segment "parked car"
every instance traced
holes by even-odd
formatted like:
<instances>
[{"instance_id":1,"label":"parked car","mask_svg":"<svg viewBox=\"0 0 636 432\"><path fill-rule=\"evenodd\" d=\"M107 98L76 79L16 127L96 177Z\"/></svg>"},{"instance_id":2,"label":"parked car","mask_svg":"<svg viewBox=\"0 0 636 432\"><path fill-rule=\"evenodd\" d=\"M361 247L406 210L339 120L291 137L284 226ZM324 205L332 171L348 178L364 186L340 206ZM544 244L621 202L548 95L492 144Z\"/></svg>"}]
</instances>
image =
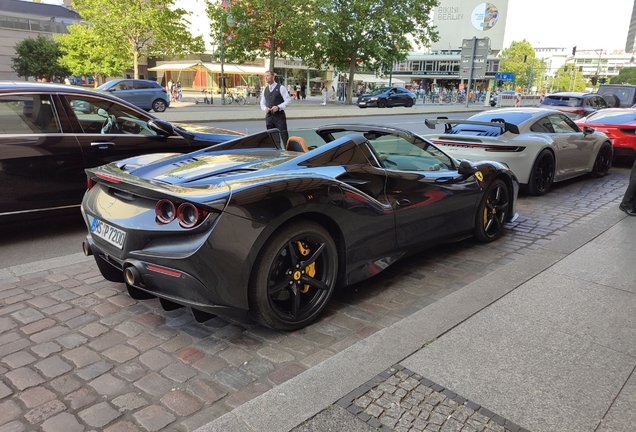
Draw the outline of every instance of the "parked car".
<instances>
[{"instance_id":1,"label":"parked car","mask_svg":"<svg viewBox=\"0 0 636 432\"><path fill-rule=\"evenodd\" d=\"M636 104L636 86L624 84L604 84L599 87L598 95L602 97L610 108L628 108Z\"/></svg>"},{"instance_id":2,"label":"parked car","mask_svg":"<svg viewBox=\"0 0 636 432\"><path fill-rule=\"evenodd\" d=\"M596 177L605 177L611 166L613 152L611 142L605 134L595 132L592 128L585 126L581 129L566 115L559 111L541 108L504 108L475 114L466 120L454 120L442 119L425 121L430 128L435 128L436 124L445 124L445 132L425 136L456 159L483 160L494 160L504 163L515 173L521 184L525 186L529 194L540 195L547 193L553 183L589 173Z\"/></svg>"},{"instance_id":3,"label":"parked car","mask_svg":"<svg viewBox=\"0 0 636 432\"><path fill-rule=\"evenodd\" d=\"M152 109L156 112L163 112L170 106L170 98L166 90L155 81L136 79L117 79L107 82L99 86L98 90L106 91L140 108L148 111Z\"/></svg>"},{"instance_id":4,"label":"parked car","mask_svg":"<svg viewBox=\"0 0 636 432\"><path fill-rule=\"evenodd\" d=\"M543 108L555 109L565 113L573 119L578 119L586 116L598 110L607 108L608 106L605 100L599 95L592 93L570 92L559 92L546 96L542 103L537 106Z\"/></svg>"},{"instance_id":5,"label":"parked car","mask_svg":"<svg viewBox=\"0 0 636 432\"><path fill-rule=\"evenodd\" d=\"M381 108L399 106L412 107L416 102L416 95L407 89L400 87L382 87L366 93L357 99L357 104L359 108L376 107Z\"/></svg>"},{"instance_id":6,"label":"parked car","mask_svg":"<svg viewBox=\"0 0 636 432\"><path fill-rule=\"evenodd\" d=\"M168 133L148 123L155 118L132 105L108 94L77 87L53 84L0 82L0 220L46 214L50 211L73 209L77 211L86 187L85 169L132 156L159 152L184 153L229 140L241 134L232 131L196 126L190 132L180 129L180 134ZM190 136L188 142L181 136ZM186 124L180 128L191 129Z\"/></svg>"},{"instance_id":7,"label":"parked car","mask_svg":"<svg viewBox=\"0 0 636 432\"><path fill-rule=\"evenodd\" d=\"M494 107L497 105L499 95L514 95L517 93L514 91L502 91L500 92L492 95L489 103L490 103L491 106Z\"/></svg>"},{"instance_id":8,"label":"parked car","mask_svg":"<svg viewBox=\"0 0 636 432\"><path fill-rule=\"evenodd\" d=\"M630 108L611 108L592 114L575 122L582 128L586 126L592 127L598 132L604 133L612 141L614 157L632 160L636 157L636 107Z\"/></svg>"},{"instance_id":9,"label":"parked car","mask_svg":"<svg viewBox=\"0 0 636 432\"><path fill-rule=\"evenodd\" d=\"M261 132L186 155L160 155L138 157L87 170L90 185L81 206L89 232L82 247L87 255L93 255L103 276L110 281L125 282L130 296L137 299L159 297L164 308L190 307L198 322L219 315L243 314L248 311L257 321L278 330L294 330L315 321L327 304L336 286L352 284L377 274L408 253L471 235L485 243L500 238L505 223L514 220L518 185L512 172L499 162L458 162L429 142L409 132L393 128L364 125L334 125L320 128L314 133L321 145L307 145L301 137L290 136L289 145L298 144L297 151L280 147L278 130Z\"/></svg>"}]
</instances>

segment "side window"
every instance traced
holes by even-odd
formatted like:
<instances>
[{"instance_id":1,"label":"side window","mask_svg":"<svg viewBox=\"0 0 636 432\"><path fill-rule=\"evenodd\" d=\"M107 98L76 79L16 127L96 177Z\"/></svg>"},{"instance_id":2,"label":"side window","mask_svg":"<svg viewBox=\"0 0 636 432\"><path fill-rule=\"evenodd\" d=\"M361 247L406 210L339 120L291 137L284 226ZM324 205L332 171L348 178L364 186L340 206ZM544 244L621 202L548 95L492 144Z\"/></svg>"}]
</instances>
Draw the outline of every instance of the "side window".
<instances>
[{"instance_id":1,"label":"side window","mask_svg":"<svg viewBox=\"0 0 636 432\"><path fill-rule=\"evenodd\" d=\"M559 115L550 115L549 118L555 133L573 133L578 131L573 129L570 124L572 123L571 120L568 122L569 118L565 116Z\"/></svg>"},{"instance_id":2,"label":"side window","mask_svg":"<svg viewBox=\"0 0 636 432\"><path fill-rule=\"evenodd\" d=\"M133 85L132 81L122 81L111 88L116 91L127 90L131 90L133 89Z\"/></svg>"},{"instance_id":3,"label":"side window","mask_svg":"<svg viewBox=\"0 0 636 432\"><path fill-rule=\"evenodd\" d=\"M0 97L0 134L24 134L61 133L59 122L49 95L9 95Z\"/></svg>"},{"instance_id":4,"label":"side window","mask_svg":"<svg viewBox=\"0 0 636 432\"><path fill-rule=\"evenodd\" d=\"M533 124L530 128L531 131L541 133L553 133L555 132L551 122L549 118L547 117L543 117Z\"/></svg>"},{"instance_id":5,"label":"side window","mask_svg":"<svg viewBox=\"0 0 636 432\"><path fill-rule=\"evenodd\" d=\"M134 89L150 89L155 87L149 83L145 82L135 82L134 85Z\"/></svg>"},{"instance_id":6,"label":"side window","mask_svg":"<svg viewBox=\"0 0 636 432\"><path fill-rule=\"evenodd\" d=\"M147 123L152 117L134 111L127 107L106 99L102 99L81 95L67 95L66 98L81 126L84 133L98 134L126 134L149 135L157 135L147 127Z\"/></svg>"},{"instance_id":7,"label":"side window","mask_svg":"<svg viewBox=\"0 0 636 432\"><path fill-rule=\"evenodd\" d=\"M586 105L592 108L597 108L596 98L595 97L591 97L587 99L586 100Z\"/></svg>"},{"instance_id":8,"label":"side window","mask_svg":"<svg viewBox=\"0 0 636 432\"><path fill-rule=\"evenodd\" d=\"M607 104L605 100L601 97L596 97L596 102L598 109L602 109L607 108Z\"/></svg>"}]
</instances>

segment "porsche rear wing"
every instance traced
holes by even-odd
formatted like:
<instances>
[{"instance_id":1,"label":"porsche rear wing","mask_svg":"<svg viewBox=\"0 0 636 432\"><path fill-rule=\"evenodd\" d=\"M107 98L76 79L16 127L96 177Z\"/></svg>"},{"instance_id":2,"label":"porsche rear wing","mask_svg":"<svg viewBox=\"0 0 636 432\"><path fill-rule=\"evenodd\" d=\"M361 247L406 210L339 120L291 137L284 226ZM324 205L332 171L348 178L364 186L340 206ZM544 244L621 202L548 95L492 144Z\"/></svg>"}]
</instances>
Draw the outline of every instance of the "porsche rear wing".
<instances>
[{"instance_id":1,"label":"porsche rear wing","mask_svg":"<svg viewBox=\"0 0 636 432\"><path fill-rule=\"evenodd\" d=\"M494 118L491 122L485 122L459 119L455 120L451 120L445 117L439 117L435 120L425 119L425 123L428 128L435 129L436 124L445 124L445 134L451 129L453 125L464 124L487 126L499 128L504 132L510 132L516 134L520 133L518 126L504 121L503 119Z\"/></svg>"}]
</instances>

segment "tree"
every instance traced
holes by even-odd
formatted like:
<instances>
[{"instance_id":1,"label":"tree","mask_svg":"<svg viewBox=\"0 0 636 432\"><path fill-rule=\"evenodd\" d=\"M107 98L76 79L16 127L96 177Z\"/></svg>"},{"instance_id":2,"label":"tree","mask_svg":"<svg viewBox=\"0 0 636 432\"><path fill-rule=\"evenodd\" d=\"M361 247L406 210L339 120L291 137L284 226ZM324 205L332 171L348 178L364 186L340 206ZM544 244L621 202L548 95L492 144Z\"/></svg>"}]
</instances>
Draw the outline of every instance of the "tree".
<instances>
[{"instance_id":1,"label":"tree","mask_svg":"<svg viewBox=\"0 0 636 432\"><path fill-rule=\"evenodd\" d=\"M437 0L315 0L318 10L313 34L317 41L312 48L312 64L330 64L341 70L349 70L349 83L353 83L356 67L360 66L368 71L379 72L388 64L405 59L413 43L425 46L438 39L438 35L432 26L430 16L433 7L437 5ZM351 103L352 86L348 85L346 103Z\"/></svg>"},{"instance_id":2,"label":"tree","mask_svg":"<svg viewBox=\"0 0 636 432\"><path fill-rule=\"evenodd\" d=\"M555 91L573 91L577 92L584 91L588 80L581 74L576 66L572 64L567 64L558 69L549 81L549 87Z\"/></svg>"},{"instance_id":3,"label":"tree","mask_svg":"<svg viewBox=\"0 0 636 432\"><path fill-rule=\"evenodd\" d=\"M519 42L513 41L509 47L501 51L499 56L500 60L500 65L499 70L503 72L512 72L516 74L516 81L515 85L524 89L528 87L532 69L533 83L538 83L538 78L542 77L542 72L543 66L541 62L535 59L535 53L534 49L528 41L524 40Z\"/></svg>"},{"instance_id":4,"label":"tree","mask_svg":"<svg viewBox=\"0 0 636 432\"><path fill-rule=\"evenodd\" d=\"M636 67L623 67L619 72L617 76L611 78L610 83L613 84L631 84L636 85Z\"/></svg>"},{"instance_id":5,"label":"tree","mask_svg":"<svg viewBox=\"0 0 636 432\"><path fill-rule=\"evenodd\" d=\"M86 76L93 75L95 88L98 84L98 75L104 77L121 75L132 65L119 39L115 38L104 39L96 32L94 27L80 24L75 24L68 27L69 34L55 35L63 54L60 60L60 64L68 68L73 75Z\"/></svg>"},{"instance_id":6,"label":"tree","mask_svg":"<svg viewBox=\"0 0 636 432\"><path fill-rule=\"evenodd\" d=\"M18 57L12 57L12 69L16 72L18 76L26 78L32 76L39 79L44 78L50 79L55 76L65 76L69 74L69 71L58 63L58 61L62 54L58 43L45 37L39 34L36 39L30 38L24 39L16 44L14 48Z\"/></svg>"},{"instance_id":7,"label":"tree","mask_svg":"<svg viewBox=\"0 0 636 432\"><path fill-rule=\"evenodd\" d=\"M208 4L207 13L212 22L216 23L217 29L213 31L212 36L219 44L224 43L224 56L230 61L241 63L247 60L253 60L258 57L269 57L270 70L274 68L275 58L288 56L304 58L314 44L314 40L312 35L313 19L315 15L315 2L303 0L286 0L283 5L267 0L223 0ZM228 15L234 19L235 26L231 28L227 25ZM220 34L223 29L223 38Z\"/></svg>"},{"instance_id":8,"label":"tree","mask_svg":"<svg viewBox=\"0 0 636 432\"><path fill-rule=\"evenodd\" d=\"M141 59L154 56L162 56L170 58L184 56L191 53L201 53L204 49L202 36L193 37L188 28L189 23L186 19L188 12L183 9L174 7L174 0L73 0L73 6L79 13L94 29L95 33L105 41L117 38L124 42L122 46L133 66L135 79L139 77L138 65Z\"/></svg>"}]
</instances>

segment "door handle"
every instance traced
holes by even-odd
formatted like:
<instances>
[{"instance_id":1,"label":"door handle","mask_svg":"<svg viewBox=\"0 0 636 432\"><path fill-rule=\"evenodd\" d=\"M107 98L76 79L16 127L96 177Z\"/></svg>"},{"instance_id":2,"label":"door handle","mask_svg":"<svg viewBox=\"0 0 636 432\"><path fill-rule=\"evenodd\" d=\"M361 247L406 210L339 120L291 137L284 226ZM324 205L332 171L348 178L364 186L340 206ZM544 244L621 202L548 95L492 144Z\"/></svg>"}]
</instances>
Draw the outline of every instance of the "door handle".
<instances>
[{"instance_id":1,"label":"door handle","mask_svg":"<svg viewBox=\"0 0 636 432\"><path fill-rule=\"evenodd\" d=\"M396 201L397 205L403 207L411 205L411 201L407 199L400 199Z\"/></svg>"},{"instance_id":2,"label":"door handle","mask_svg":"<svg viewBox=\"0 0 636 432\"><path fill-rule=\"evenodd\" d=\"M113 142L91 142L91 147L96 147L101 150L104 150L113 147L115 147L115 143Z\"/></svg>"}]
</instances>

